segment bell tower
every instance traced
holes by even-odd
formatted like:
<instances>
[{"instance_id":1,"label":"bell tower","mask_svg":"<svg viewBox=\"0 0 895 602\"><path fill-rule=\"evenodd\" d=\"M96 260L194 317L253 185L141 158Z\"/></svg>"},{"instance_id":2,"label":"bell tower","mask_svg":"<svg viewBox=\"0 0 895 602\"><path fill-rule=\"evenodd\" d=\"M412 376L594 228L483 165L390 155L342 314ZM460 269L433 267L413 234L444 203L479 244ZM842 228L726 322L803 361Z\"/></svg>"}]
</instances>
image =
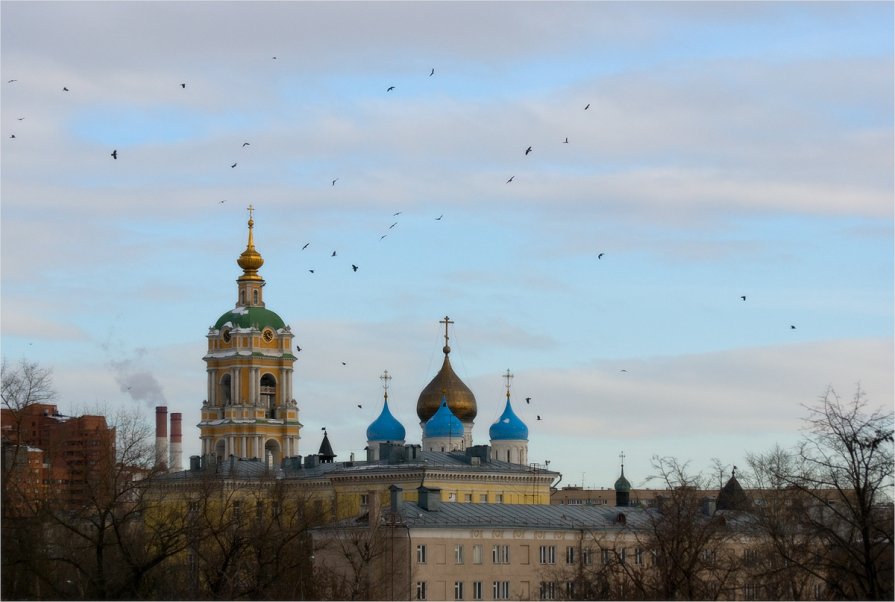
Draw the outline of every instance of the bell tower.
<instances>
[{"instance_id":1,"label":"bell tower","mask_svg":"<svg viewBox=\"0 0 895 602\"><path fill-rule=\"evenodd\" d=\"M298 455L301 424L297 405L292 392L293 365L296 359L292 351L293 334L290 327L274 312L265 307L263 296L264 281L258 272L264 262L254 245L253 228L253 207L249 206L248 243L236 262L243 272L237 280L237 298L234 308L224 313L207 332L208 350L204 357L207 367L207 398L203 403L200 427L203 457L208 461L222 461L230 456L263 461L272 466L279 466L281 459Z\"/></svg>"}]
</instances>

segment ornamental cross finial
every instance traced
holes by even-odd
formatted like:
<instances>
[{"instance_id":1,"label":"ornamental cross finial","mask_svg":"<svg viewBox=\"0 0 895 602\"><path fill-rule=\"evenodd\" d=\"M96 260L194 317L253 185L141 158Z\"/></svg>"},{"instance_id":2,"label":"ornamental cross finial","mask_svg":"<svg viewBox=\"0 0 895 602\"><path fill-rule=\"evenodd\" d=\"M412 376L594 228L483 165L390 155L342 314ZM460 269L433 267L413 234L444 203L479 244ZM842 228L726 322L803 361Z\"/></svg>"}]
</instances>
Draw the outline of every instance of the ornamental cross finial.
<instances>
[{"instance_id":1,"label":"ornamental cross finial","mask_svg":"<svg viewBox=\"0 0 895 602\"><path fill-rule=\"evenodd\" d=\"M622 451L619 455L619 459L620 457L622 468L624 465L625 453Z\"/></svg>"},{"instance_id":2,"label":"ornamental cross finial","mask_svg":"<svg viewBox=\"0 0 895 602\"><path fill-rule=\"evenodd\" d=\"M511 380L514 376L510 371L508 368L506 372L502 377L506 379L507 399L511 398L510 397L510 382Z\"/></svg>"},{"instance_id":3,"label":"ornamental cross finial","mask_svg":"<svg viewBox=\"0 0 895 602\"><path fill-rule=\"evenodd\" d=\"M443 323L445 326L445 345L443 349L444 353L447 354L450 352L449 341L449 335L448 331L449 325L455 323L446 315L444 319L439 321L439 323Z\"/></svg>"},{"instance_id":4,"label":"ornamental cross finial","mask_svg":"<svg viewBox=\"0 0 895 602\"><path fill-rule=\"evenodd\" d=\"M384 397L387 401L389 382L392 378L386 369L381 377L379 378L383 381Z\"/></svg>"},{"instance_id":5,"label":"ornamental cross finial","mask_svg":"<svg viewBox=\"0 0 895 602\"><path fill-rule=\"evenodd\" d=\"M253 214L254 208L252 204L250 204L247 209L248 210L250 215L249 216L250 220L254 219L253 218Z\"/></svg>"}]
</instances>

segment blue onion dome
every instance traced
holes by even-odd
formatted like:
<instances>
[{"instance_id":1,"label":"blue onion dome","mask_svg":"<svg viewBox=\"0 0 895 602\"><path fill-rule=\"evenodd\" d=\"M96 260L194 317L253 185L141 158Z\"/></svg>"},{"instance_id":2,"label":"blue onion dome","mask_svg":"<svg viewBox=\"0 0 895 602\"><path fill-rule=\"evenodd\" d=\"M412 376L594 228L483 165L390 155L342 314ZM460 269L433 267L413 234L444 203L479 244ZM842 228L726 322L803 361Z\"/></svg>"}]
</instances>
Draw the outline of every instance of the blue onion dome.
<instances>
[{"instance_id":1,"label":"blue onion dome","mask_svg":"<svg viewBox=\"0 0 895 602\"><path fill-rule=\"evenodd\" d=\"M513 412L508 394L505 408L502 414L495 423L490 426L489 435L491 440L528 440L528 428L522 420Z\"/></svg>"},{"instance_id":2,"label":"blue onion dome","mask_svg":"<svg viewBox=\"0 0 895 602\"><path fill-rule=\"evenodd\" d=\"M382 411L378 418L371 423L367 429L366 434L368 441L404 441L406 433L404 426L390 413L386 398Z\"/></svg>"},{"instance_id":3,"label":"blue onion dome","mask_svg":"<svg viewBox=\"0 0 895 602\"><path fill-rule=\"evenodd\" d=\"M464 436L464 427L462 423L451 410L448 406L446 398L443 397L441 405L435 413L426 423L424 429L424 436L428 438L441 437L453 437L460 438Z\"/></svg>"},{"instance_id":4,"label":"blue onion dome","mask_svg":"<svg viewBox=\"0 0 895 602\"><path fill-rule=\"evenodd\" d=\"M615 483L614 487L616 492L630 492L631 488L630 482L625 478L624 473L624 469L622 465L621 471L621 475Z\"/></svg>"}]
</instances>

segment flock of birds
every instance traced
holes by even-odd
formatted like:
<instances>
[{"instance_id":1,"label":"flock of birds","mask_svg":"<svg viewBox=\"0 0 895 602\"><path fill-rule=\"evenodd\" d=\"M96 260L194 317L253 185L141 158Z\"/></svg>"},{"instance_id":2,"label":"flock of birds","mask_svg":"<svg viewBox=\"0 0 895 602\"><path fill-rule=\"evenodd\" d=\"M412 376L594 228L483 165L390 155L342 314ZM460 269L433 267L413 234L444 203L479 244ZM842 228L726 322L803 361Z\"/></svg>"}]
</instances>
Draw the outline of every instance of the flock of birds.
<instances>
[{"instance_id":1,"label":"flock of birds","mask_svg":"<svg viewBox=\"0 0 895 602\"><path fill-rule=\"evenodd\" d=\"M393 221L379 239L381 241L388 237L389 232L398 225L398 221ZM528 145L522 152L523 157L529 156L534 150L532 145ZM119 157L119 151L116 147L110 154L111 158L117 161ZM330 187L335 187L341 177L333 177L330 182ZM395 85L390 85L385 89L386 93L391 93L397 89ZM352 272L358 272L359 266L355 263L350 263ZM516 175L510 175L505 184L510 184L514 182ZM606 253L601 251L596 254L597 260L602 260ZM310 247L311 241L304 243L300 250L304 251ZM228 166L234 170L238 165L239 161L234 161ZM179 87L185 91L187 87L187 82L180 82ZM241 144L243 149L251 146L251 142L246 141ZM68 86L62 86L62 92L67 93L71 91ZM738 298L743 302L747 302L747 295L742 295ZM11 84L17 83L18 79L9 79L6 83ZM444 217L444 213L433 219L440 222ZM330 255L331 259L337 257L337 251L333 250ZM427 76L431 77L436 74L433 67ZM393 218L398 217L403 212L399 211L392 214ZM569 138L565 137L562 141L563 144L569 144ZM526 404L531 404L531 397L525 397ZM591 105L587 103L582 109L588 111ZM315 274L315 268L309 268L308 273ZM26 120L24 116L16 118L19 122ZM535 420L542 421L541 415L537 414ZM794 331L797 327L792 323L789 328ZM296 344L296 349L299 353L303 349ZM11 133L9 138L16 139L15 133ZM217 203L222 205L228 201L221 200ZM363 408L363 404L356 404L359 409ZM342 366L347 366L347 362L341 361ZM627 369L621 369L620 373L626 373ZM277 60L277 56L273 56L271 60Z\"/></svg>"}]
</instances>

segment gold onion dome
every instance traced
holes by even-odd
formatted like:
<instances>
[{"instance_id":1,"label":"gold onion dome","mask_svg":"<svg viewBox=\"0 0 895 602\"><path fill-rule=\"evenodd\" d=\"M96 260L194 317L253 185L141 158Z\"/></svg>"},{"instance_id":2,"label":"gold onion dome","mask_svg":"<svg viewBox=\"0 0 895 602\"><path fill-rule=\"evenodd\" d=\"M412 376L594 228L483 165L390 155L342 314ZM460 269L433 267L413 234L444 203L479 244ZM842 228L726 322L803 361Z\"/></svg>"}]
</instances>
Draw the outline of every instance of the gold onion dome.
<instances>
[{"instance_id":1,"label":"gold onion dome","mask_svg":"<svg viewBox=\"0 0 895 602\"><path fill-rule=\"evenodd\" d=\"M446 331L443 351L445 355L443 364L440 370L432 380L421 392L417 404L417 414L421 421L426 422L438 411L442 401L442 396L446 399L448 407L458 419L464 422L473 421L477 414L477 405L474 395L467 385L454 373L449 358L450 348L447 342L447 325L453 323L446 317L444 321Z\"/></svg>"},{"instance_id":2,"label":"gold onion dome","mask_svg":"<svg viewBox=\"0 0 895 602\"><path fill-rule=\"evenodd\" d=\"M253 241L253 228L254 222L251 216L248 222L248 242L246 248L237 260L238 265L243 269L244 273L240 280L261 280L260 276L257 272L264 263L263 259L259 252L255 249Z\"/></svg>"}]
</instances>

